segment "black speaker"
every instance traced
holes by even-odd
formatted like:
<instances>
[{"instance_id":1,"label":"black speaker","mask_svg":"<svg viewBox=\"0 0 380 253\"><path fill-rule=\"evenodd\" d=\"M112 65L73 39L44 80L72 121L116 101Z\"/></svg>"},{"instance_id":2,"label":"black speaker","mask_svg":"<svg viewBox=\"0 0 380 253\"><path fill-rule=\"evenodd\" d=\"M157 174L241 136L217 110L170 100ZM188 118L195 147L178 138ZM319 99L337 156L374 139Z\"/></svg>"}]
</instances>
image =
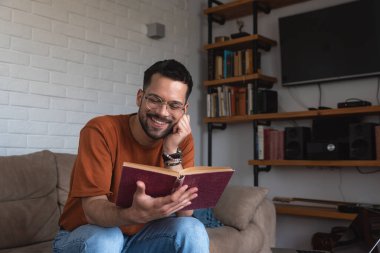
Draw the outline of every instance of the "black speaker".
<instances>
[{"instance_id":1,"label":"black speaker","mask_svg":"<svg viewBox=\"0 0 380 253\"><path fill-rule=\"evenodd\" d=\"M274 113L278 112L278 95L277 91L269 90L259 90L257 95L258 97L257 101L258 105L258 113Z\"/></svg>"},{"instance_id":2,"label":"black speaker","mask_svg":"<svg viewBox=\"0 0 380 253\"><path fill-rule=\"evenodd\" d=\"M323 118L319 118L313 119L312 124L312 138L313 142L343 142L347 143L349 134L349 125L361 122L359 117L350 116L348 117L339 117Z\"/></svg>"},{"instance_id":3,"label":"black speaker","mask_svg":"<svg viewBox=\"0 0 380 253\"><path fill-rule=\"evenodd\" d=\"M376 124L374 123L358 123L356 124L350 124L349 129L349 155L350 159L355 160L374 160L376 156L375 143L375 139L374 132Z\"/></svg>"},{"instance_id":4,"label":"black speaker","mask_svg":"<svg viewBox=\"0 0 380 253\"><path fill-rule=\"evenodd\" d=\"M333 142L308 142L307 145L307 158L311 160L344 160L348 159L348 143L343 143L337 142L331 141Z\"/></svg>"},{"instance_id":5,"label":"black speaker","mask_svg":"<svg viewBox=\"0 0 380 253\"><path fill-rule=\"evenodd\" d=\"M290 160L301 160L306 159L306 143L310 141L311 137L311 128L307 127L286 127L285 130L285 150L284 155L285 159Z\"/></svg>"}]
</instances>

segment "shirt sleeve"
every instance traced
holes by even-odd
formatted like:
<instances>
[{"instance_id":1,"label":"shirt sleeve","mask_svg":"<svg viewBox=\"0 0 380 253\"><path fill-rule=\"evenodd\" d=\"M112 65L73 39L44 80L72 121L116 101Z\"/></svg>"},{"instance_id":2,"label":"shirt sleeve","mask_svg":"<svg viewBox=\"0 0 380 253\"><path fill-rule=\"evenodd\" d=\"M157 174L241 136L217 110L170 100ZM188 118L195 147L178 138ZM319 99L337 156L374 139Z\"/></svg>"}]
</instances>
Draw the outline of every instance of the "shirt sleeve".
<instances>
[{"instance_id":1,"label":"shirt sleeve","mask_svg":"<svg viewBox=\"0 0 380 253\"><path fill-rule=\"evenodd\" d=\"M109 148L109 144L104 137L100 129L93 126L86 126L81 130L80 136L78 154L73 170L71 186L72 188L70 193L72 197L86 197L104 195L112 194L110 190L113 170L112 155Z\"/></svg>"}]
</instances>

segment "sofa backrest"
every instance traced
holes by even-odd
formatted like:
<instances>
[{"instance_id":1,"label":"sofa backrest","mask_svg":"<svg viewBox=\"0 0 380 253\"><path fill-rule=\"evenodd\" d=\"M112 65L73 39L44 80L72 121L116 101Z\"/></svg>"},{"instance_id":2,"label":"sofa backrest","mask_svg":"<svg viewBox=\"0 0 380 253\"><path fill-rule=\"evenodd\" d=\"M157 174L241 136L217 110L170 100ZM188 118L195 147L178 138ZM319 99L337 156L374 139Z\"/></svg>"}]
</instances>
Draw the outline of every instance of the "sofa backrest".
<instances>
[{"instance_id":1,"label":"sofa backrest","mask_svg":"<svg viewBox=\"0 0 380 253\"><path fill-rule=\"evenodd\" d=\"M70 179L71 173L76 157L77 156L73 154L61 153L54 153L56 158L58 177L57 188L58 198L58 202L60 210L61 214L62 212L68 195L70 184Z\"/></svg>"},{"instance_id":2,"label":"sofa backrest","mask_svg":"<svg viewBox=\"0 0 380 253\"><path fill-rule=\"evenodd\" d=\"M57 171L55 155L49 151L41 151L32 154L24 155L0 157L0 243L0 249L17 247L30 244L52 240L58 229L58 222L60 211L57 202Z\"/></svg>"}]
</instances>

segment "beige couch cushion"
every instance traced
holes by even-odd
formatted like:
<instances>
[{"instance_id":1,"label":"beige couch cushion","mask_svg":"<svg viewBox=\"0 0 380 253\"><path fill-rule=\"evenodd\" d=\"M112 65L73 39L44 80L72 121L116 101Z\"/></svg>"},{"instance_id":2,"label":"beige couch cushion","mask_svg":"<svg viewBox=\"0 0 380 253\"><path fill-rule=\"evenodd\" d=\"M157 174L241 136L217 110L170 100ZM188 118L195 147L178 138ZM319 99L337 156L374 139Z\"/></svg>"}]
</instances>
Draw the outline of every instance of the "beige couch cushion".
<instances>
[{"instance_id":1,"label":"beige couch cushion","mask_svg":"<svg viewBox=\"0 0 380 253\"><path fill-rule=\"evenodd\" d=\"M61 212L62 212L68 195L70 184L70 179L71 173L76 157L77 156L73 154L59 153L55 153L57 165L58 175L58 186L57 184L58 192L58 201L60 208Z\"/></svg>"},{"instance_id":2,"label":"beige couch cushion","mask_svg":"<svg viewBox=\"0 0 380 253\"><path fill-rule=\"evenodd\" d=\"M1 187L0 196L0 249L15 247L52 240L58 228L59 211L57 203L57 194L56 190L57 180L57 175L55 157L53 153L48 151L43 151L25 155L0 157L0 183Z\"/></svg>"},{"instance_id":3,"label":"beige couch cushion","mask_svg":"<svg viewBox=\"0 0 380 253\"><path fill-rule=\"evenodd\" d=\"M218 203L214 209L215 215L218 219L222 221L226 225L231 226L240 230L244 230L252 219L258 206L261 204L268 192L266 188L259 187L229 186L224 192L218 202Z\"/></svg>"}]
</instances>

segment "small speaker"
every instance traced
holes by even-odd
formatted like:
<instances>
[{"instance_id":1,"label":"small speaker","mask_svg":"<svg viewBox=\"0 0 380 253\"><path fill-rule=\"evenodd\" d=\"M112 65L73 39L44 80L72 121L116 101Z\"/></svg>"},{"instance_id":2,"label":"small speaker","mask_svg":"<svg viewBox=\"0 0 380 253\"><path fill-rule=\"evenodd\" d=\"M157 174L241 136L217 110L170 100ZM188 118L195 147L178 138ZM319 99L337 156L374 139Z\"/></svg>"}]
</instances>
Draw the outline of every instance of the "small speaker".
<instances>
[{"instance_id":1,"label":"small speaker","mask_svg":"<svg viewBox=\"0 0 380 253\"><path fill-rule=\"evenodd\" d=\"M165 37L165 25L158 23L150 23L152 24L147 24L147 36L153 39L160 39L164 37Z\"/></svg>"},{"instance_id":2,"label":"small speaker","mask_svg":"<svg viewBox=\"0 0 380 253\"><path fill-rule=\"evenodd\" d=\"M311 137L311 128L307 127L286 127L285 130L285 150L284 155L285 159L290 160L301 160L306 159L306 143L310 141Z\"/></svg>"},{"instance_id":3,"label":"small speaker","mask_svg":"<svg viewBox=\"0 0 380 253\"><path fill-rule=\"evenodd\" d=\"M355 160L374 160L376 156L375 143L375 139L374 132L376 124L374 123L358 123L356 124L350 124L349 129L349 155L350 159Z\"/></svg>"},{"instance_id":4,"label":"small speaker","mask_svg":"<svg viewBox=\"0 0 380 253\"><path fill-rule=\"evenodd\" d=\"M278 110L278 95L277 91L269 90L259 90L258 93L258 113L276 113Z\"/></svg>"}]
</instances>

